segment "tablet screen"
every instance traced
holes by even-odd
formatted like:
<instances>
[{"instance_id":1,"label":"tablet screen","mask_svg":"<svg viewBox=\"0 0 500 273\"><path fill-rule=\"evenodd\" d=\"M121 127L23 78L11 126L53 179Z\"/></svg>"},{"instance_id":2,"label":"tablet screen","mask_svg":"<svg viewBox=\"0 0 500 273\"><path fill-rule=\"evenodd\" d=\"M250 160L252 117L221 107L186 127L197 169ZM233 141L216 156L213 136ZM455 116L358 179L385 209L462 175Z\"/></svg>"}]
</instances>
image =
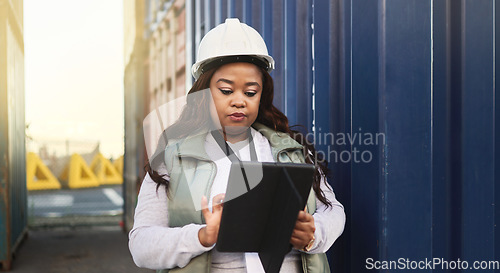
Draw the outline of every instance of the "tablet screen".
<instances>
[{"instance_id":1,"label":"tablet screen","mask_svg":"<svg viewBox=\"0 0 500 273\"><path fill-rule=\"evenodd\" d=\"M276 243L283 244L287 248L299 210L304 209L312 185L315 167L310 164L247 162L242 162L242 167L236 162L232 164L227 187L216 249L222 252L261 252L264 245L270 242L263 243L266 238L276 238ZM245 175L250 188L249 192L244 177Z\"/></svg>"}]
</instances>

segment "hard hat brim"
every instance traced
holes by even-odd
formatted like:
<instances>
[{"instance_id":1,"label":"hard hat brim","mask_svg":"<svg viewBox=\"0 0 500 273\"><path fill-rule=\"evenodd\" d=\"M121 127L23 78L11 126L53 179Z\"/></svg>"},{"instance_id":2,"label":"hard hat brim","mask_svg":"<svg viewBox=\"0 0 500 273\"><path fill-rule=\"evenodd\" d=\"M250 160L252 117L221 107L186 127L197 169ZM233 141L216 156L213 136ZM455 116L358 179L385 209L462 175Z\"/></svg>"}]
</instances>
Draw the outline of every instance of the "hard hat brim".
<instances>
[{"instance_id":1,"label":"hard hat brim","mask_svg":"<svg viewBox=\"0 0 500 273\"><path fill-rule=\"evenodd\" d=\"M268 72L271 72L274 68L274 59L268 55L264 56L260 55L230 55L226 56L220 56L199 62L195 63L192 67L192 74L195 79L198 79L200 75L209 70L216 67L219 67L228 63L243 62L251 63L257 66L262 68Z\"/></svg>"}]
</instances>

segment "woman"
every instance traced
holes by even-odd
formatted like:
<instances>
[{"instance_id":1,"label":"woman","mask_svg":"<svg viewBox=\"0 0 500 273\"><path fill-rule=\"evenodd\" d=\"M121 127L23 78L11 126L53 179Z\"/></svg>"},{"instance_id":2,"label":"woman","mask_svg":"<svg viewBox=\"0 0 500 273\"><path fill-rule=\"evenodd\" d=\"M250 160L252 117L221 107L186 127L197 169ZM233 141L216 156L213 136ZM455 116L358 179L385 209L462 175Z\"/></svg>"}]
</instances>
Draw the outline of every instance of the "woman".
<instances>
[{"instance_id":1,"label":"woman","mask_svg":"<svg viewBox=\"0 0 500 273\"><path fill-rule=\"evenodd\" d=\"M315 158L314 148L298 133L291 130L285 115L272 105L273 95L273 81L269 74L274 67L274 60L269 56L263 39L254 29L234 19L227 19L225 23L218 26L207 33L200 44L197 61L193 68L193 75L196 80L187 97L187 104L177 122L165 130L155 156L147 167L148 173L144 179L138 198L134 226L129 235L129 246L135 262L138 266L173 272L263 272L259 261L254 253L221 253L214 249L217 237L231 161L223 146L217 143L216 138L221 137L239 159L243 161L311 163L317 165L312 193L307 202L307 210L299 213L290 242L294 249L286 256L280 272L329 272L325 253L343 231L345 217L342 205L337 201L324 176L328 170Z\"/></svg>"}]
</instances>

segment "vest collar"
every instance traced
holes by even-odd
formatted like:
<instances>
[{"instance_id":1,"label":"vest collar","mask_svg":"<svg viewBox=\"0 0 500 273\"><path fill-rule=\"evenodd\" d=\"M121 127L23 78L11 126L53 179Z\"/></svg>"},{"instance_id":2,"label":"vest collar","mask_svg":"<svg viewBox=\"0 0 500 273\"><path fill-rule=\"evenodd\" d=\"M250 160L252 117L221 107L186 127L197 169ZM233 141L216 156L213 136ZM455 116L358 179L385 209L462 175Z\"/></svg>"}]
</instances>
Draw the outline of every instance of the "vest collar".
<instances>
[{"instance_id":1,"label":"vest collar","mask_svg":"<svg viewBox=\"0 0 500 273\"><path fill-rule=\"evenodd\" d=\"M255 122L252 126L264 136L270 142L272 154L276 160L280 152L288 150L303 149L303 146L296 141L287 134L282 132L278 132L260 123Z\"/></svg>"},{"instance_id":2,"label":"vest collar","mask_svg":"<svg viewBox=\"0 0 500 273\"><path fill-rule=\"evenodd\" d=\"M251 126L261 133L266 138L270 141L271 149L274 158L277 158L277 156L280 152L291 149L302 149L303 147L286 133L278 132L260 123L256 122ZM178 142L178 155L181 157L191 157L209 161L211 160L205 149L205 143L208 132L201 132L194 135L188 136Z\"/></svg>"},{"instance_id":3,"label":"vest collar","mask_svg":"<svg viewBox=\"0 0 500 273\"><path fill-rule=\"evenodd\" d=\"M205 143L207 132L201 132L194 135L190 135L184 138L177 143L178 149L178 157L191 157L199 159L204 160L210 161L210 158L206 152L205 147Z\"/></svg>"}]
</instances>

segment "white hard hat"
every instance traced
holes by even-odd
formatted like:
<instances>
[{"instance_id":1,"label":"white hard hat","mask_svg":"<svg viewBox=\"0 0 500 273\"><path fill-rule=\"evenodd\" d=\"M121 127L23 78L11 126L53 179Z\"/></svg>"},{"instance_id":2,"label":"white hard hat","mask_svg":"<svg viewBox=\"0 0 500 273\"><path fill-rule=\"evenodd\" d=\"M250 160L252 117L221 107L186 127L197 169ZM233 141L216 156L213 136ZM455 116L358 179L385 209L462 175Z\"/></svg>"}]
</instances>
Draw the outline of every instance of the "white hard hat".
<instances>
[{"instance_id":1,"label":"white hard hat","mask_svg":"<svg viewBox=\"0 0 500 273\"><path fill-rule=\"evenodd\" d=\"M192 75L196 80L204 72L215 66L233 62L248 62L253 63L265 69L269 72L273 70L275 63L273 58L269 54L265 42L259 33L255 29L241 22L236 18L228 18L224 23L219 25L208 32L201 41L199 47L196 62L192 67Z\"/></svg>"}]
</instances>

